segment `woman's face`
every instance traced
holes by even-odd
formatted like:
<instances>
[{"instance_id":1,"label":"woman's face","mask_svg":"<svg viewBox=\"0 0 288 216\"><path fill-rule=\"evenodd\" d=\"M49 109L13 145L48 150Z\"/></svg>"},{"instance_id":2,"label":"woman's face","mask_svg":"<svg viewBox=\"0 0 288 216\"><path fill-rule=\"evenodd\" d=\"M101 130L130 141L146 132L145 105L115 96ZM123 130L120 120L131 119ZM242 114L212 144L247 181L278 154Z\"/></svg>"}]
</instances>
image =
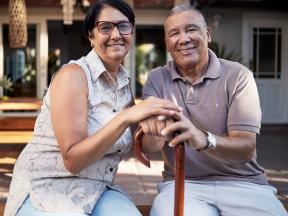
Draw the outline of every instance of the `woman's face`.
<instances>
[{"instance_id":1,"label":"woman's face","mask_svg":"<svg viewBox=\"0 0 288 216\"><path fill-rule=\"evenodd\" d=\"M93 32L94 37L90 38L90 41L93 45L96 52L100 57L103 62L107 64L119 64L123 61L125 56L129 50L131 46L132 40L132 35L133 31L128 34L121 34L115 25L111 33L107 34L100 33L95 23L95 29L94 27ZM107 22L111 22L115 24L123 22L129 22L128 18L121 12L117 9L113 7L109 6L105 6L100 13L98 19L94 23L105 21ZM100 27L98 23L98 27L103 29L105 32L105 25Z\"/></svg>"}]
</instances>

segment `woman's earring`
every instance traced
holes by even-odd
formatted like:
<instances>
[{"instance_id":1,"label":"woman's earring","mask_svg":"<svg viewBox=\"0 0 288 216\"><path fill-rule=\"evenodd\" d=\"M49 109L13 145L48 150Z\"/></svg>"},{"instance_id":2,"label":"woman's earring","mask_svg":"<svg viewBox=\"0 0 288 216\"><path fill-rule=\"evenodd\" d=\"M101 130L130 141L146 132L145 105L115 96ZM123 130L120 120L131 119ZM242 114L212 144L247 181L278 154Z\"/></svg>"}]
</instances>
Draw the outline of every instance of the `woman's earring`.
<instances>
[{"instance_id":1,"label":"woman's earring","mask_svg":"<svg viewBox=\"0 0 288 216\"><path fill-rule=\"evenodd\" d=\"M91 41L91 47L94 48L94 45Z\"/></svg>"}]
</instances>

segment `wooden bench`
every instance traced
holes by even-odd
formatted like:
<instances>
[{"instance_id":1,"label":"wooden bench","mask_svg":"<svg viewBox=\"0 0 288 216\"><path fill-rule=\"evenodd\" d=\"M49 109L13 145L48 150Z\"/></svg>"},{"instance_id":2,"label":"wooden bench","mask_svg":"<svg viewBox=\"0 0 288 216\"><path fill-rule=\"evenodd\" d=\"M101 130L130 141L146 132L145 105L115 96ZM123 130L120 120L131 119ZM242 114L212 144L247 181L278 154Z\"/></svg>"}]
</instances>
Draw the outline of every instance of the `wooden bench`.
<instances>
[{"instance_id":1,"label":"wooden bench","mask_svg":"<svg viewBox=\"0 0 288 216\"><path fill-rule=\"evenodd\" d=\"M3 216L4 215L5 203L7 201L0 200L0 216Z\"/></svg>"},{"instance_id":2,"label":"wooden bench","mask_svg":"<svg viewBox=\"0 0 288 216\"><path fill-rule=\"evenodd\" d=\"M10 157L11 158L18 158L19 155L25 146L30 140L32 137L33 132L31 131L0 131L0 158Z\"/></svg>"},{"instance_id":3,"label":"wooden bench","mask_svg":"<svg viewBox=\"0 0 288 216\"><path fill-rule=\"evenodd\" d=\"M0 131L33 131L36 119L36 117L32 116L26 116L28 117L23 116L23 117L12 116L6 117L8 116L1 116L0 119Z\"/></svg>"},{"instance_id":4,"label":"wooden bench","mask_svg":"<svg viewBox=\"0 0 288 216\"><path fill-rule=\"evenodd\" d=\"M34 128L34 126L37 114L42 104L40 100L34 99L29 99L25 98L27 99L12 99L8 101L0 101L0 131L32 131Z\"/></svg>"},{"instance_id":5,"label":"wooden bench","mask_svg":"<svg viewBox=\"0 0 288 216\"><path fill-rule=\"evenodd\" d=\"M12 157L17 158L20 153L25 146L30 140L32 138L33 132L31 131L0 131L0 157L5 157L9 156Z\"/></svg>"},{"instance_id":6,"label":"wooden bench","mask_svg":"<svg viewBox=\"0 0 288 216\"><path fill-rule=\"evenodd\" d=\"M0 101L0 111L36 111L40 110L41 104L42 106L42 101L38 99L32 98L12 98L7 101Z\"/></svg>"}]
</instances>

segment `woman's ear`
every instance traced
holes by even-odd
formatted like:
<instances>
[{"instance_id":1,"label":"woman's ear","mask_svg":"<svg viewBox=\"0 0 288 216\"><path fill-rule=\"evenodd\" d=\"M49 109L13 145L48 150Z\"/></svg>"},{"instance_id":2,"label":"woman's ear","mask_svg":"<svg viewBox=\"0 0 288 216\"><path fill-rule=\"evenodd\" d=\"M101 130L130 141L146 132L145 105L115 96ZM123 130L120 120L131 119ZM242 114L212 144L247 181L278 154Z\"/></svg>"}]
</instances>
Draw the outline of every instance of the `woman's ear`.
<instances>
[{"instance_id":1,"label":"woman's ear","mask_svg":"<svg viewBox=\"0 0 288 216\"><path fill-rule=\"evenodd\" d=\"M88 34L88 38L90 42L92 49L94 46L93 42L94 36L94 35L93 31L89 31Z\"/></svg>"},{"instance_id":2,"label":"woman's ear","mask_svg":"<svg viewBox=\"0 0 288 216\"><path fill-rule=\"evenodd\" d=\"M94 34L93 29L92 31L88 31L89 42L90 41L91 43L91 39L94 39Z\"/></svg>"}]
</instances>

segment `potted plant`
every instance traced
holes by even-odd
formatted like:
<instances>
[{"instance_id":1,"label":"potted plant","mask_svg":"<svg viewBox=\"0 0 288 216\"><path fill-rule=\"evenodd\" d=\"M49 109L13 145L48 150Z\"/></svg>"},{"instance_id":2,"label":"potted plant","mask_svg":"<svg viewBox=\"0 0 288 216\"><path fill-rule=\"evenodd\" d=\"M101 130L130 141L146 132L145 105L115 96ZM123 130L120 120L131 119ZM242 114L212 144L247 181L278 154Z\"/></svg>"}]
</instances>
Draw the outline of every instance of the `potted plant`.
<instances>
[{"instance_id":1,"label":"potted plant","mask_svg":"<svg viewBox=\"0 0 288 216\"><path fill-rule=\"evenodd\" d=\"M12 91L13 89L12 87L13 83L9 77L5 75L0 79L0 99L3 99L4 100L8 98L4 96L4 90Z\"/></svg>"}]
</instances>

